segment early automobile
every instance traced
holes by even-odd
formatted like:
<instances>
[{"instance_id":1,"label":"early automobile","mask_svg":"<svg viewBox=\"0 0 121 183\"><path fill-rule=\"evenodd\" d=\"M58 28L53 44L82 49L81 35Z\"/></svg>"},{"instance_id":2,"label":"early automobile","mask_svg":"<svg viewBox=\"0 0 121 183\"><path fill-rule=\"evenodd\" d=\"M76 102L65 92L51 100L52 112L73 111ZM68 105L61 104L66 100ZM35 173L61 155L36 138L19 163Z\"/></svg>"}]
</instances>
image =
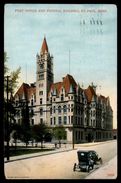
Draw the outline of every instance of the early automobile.
<instances>
[{"instance_id":1,"label":"early automobile","mask_svg":"<svg viewBox=\"0 0 121 183\"><path fill-rule=\"evenodd\" d=\"M99 156L96 151L92 150L83 151L79 150L78 152L77 150L78 159L78 163L79 164L75 163L74 162L73 171L77 170L75 169L78 168L82 171L82 170L86 170L87 172L91 171L89 170L94 168L94 165L98 164L102 164L102 158L100 157Z\"/></svg>"}]
</instances>

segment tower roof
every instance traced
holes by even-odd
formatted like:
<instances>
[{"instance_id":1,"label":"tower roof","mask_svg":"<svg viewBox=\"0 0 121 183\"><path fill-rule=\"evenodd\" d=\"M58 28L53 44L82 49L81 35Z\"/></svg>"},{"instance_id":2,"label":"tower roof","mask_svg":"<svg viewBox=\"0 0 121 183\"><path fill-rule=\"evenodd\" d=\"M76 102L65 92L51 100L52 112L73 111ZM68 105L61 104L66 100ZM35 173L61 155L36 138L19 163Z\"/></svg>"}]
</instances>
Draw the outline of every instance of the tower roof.
<instances>
[{"instance_id":1,"label":"tower roof","mask_svg":"<svg viewBox=\"0 0 121 183\"><path fill-rule=\"evenodd\" d=\"M45 51L48 52L48 46L46 40L45 36L42 44L41 51L42 52L44 53Z\"/></svg>"}]
</instances>

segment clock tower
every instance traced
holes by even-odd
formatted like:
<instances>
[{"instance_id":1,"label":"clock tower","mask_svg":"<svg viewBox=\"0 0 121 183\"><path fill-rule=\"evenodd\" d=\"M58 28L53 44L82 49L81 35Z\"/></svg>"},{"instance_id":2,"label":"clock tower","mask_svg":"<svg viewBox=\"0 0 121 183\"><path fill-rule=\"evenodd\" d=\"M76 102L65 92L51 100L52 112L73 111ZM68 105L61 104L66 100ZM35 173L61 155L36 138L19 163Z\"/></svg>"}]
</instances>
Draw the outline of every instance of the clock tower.
<instances>
[{"instance_id":1,"label":"clock tower","mask_svg":"<svg viewBox=\"0 0 121 183\"><path fill-rule=\"evenodd\" d=\"M46 109L47 111L47 97L50 87L50 86L53 82L53 57L51 56L50 55L48 47L45 36L44 38L41 49L39 54L36 55L36 63L37 67L36 78L36 97L37 115L37 120L36 118L37 123L46 123L47 115Z\"/></svg>"}]
</instances>

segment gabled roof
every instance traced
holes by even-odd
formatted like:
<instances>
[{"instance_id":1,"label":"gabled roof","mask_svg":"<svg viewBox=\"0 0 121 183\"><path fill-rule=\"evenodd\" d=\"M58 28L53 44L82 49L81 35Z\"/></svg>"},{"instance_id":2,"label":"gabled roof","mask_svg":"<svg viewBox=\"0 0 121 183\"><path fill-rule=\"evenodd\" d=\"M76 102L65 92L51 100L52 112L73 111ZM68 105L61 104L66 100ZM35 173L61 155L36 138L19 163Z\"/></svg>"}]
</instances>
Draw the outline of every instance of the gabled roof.
<instances>
[{"instance_id":1,"label":"gabled roof","mask_svg":"<svg viewBox=\"0 0 121 183\"><path fill-rule=\"evenodd\" d=\"M65 91L66 94L69 93L70 89L71 86L74 90L74 87L76 90L77 85L74 79L71 75L67 74L66 77L64 77L62 82L54 83L51 85L49 93L49 95L52 89L54 92L55 88L57 92L57 96L59 94L62 87L66 90Z\"/></svg>"},{"instance_id":2,"label":"gabled roof","mask_svg":"<svg viewBox=\"0 0 121 183\"><path fill-rule=\"evenodd\" d=\"M23 98L23 94L25 98L25 99L29 100L32 95L32 94L36 94L36 87L35 86L31 86L27 85L29 84L23 83L16 93L15 92L14 98L18 95L20 100L21 99Z\"/></svg>"},{"instance_id":3,"label":"gabled roof","mask_svg":"<svg viewBox=\"0 0 121 183\"><path fill-rule=\"evenodd\" d=\"M65 89L66 93L69 93L70 89L71 86L74 90L74 87L76 90L77 84L74 79L71 75L67 74L65 78L63 80L63 85Z\"/></svg>"},{"instance_id":4,"label":"gabled roof","mask_svg":"<svg viewBox=\"0 0 121 183\"><path fill-rule=\"evenodd\" d=\"M90 103L92 100L93 96L96 96L96 94L92 86L89 86L88 88L84 90L84 92L88 102Z\"/></svg>"},{"instance_id":5,"label":"gabled roof","mask_svg":"<svg viewBox=\"0 0 121 183\"><path fill-rule=\"evenodd\" d=\"M46 40L45 36L42 44L41 51L42 52L44 53L45 51L48 52L48 46Z\"/></svg>"}]
</instances>

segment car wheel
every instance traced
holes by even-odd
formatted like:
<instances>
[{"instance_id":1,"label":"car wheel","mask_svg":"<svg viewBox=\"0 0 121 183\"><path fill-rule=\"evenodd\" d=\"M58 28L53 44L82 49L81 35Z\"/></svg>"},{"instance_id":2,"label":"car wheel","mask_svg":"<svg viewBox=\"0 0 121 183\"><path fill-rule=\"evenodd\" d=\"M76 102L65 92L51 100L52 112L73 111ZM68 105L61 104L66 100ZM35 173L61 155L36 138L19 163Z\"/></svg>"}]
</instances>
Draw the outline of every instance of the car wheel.
<instances>
[{"instance_id":1,"label":"car wheel","mask_svg":"<svg viewBox=\"0 0 121 183\"><path fill-rule=\"evenodd\" d=\"M103 162L101 157L100 160L100 164L104 163Z\"/></svg>"},{"instance_id":2,"label":"car wheel","mask_svg":"<svg viewBox=\"0 0 121 183\"><path fill-rule=\"evenodd\" d=\"M76 162L73 167L73 171L77 170L76 169Z\"/></svg>"},{"instance_id":3,"label":"car wheel","mask_svg":"<svg viewBox=\"0 0 121 183\"><path fill-rule=\"evenodd\" d=\"M93 164L92 167L92 171L94 167L94 166Z\"/></svg>"},{"instance_id":4,"label":"car wheel","mask_svg":"<svg viewBox=\"0 0 121 183\"><path fill-rule=\"evenodd\" d=\"M87 165L86 170L89 174L90 169L89 165L88 167Z\"/></svg>"}]
</instances>

